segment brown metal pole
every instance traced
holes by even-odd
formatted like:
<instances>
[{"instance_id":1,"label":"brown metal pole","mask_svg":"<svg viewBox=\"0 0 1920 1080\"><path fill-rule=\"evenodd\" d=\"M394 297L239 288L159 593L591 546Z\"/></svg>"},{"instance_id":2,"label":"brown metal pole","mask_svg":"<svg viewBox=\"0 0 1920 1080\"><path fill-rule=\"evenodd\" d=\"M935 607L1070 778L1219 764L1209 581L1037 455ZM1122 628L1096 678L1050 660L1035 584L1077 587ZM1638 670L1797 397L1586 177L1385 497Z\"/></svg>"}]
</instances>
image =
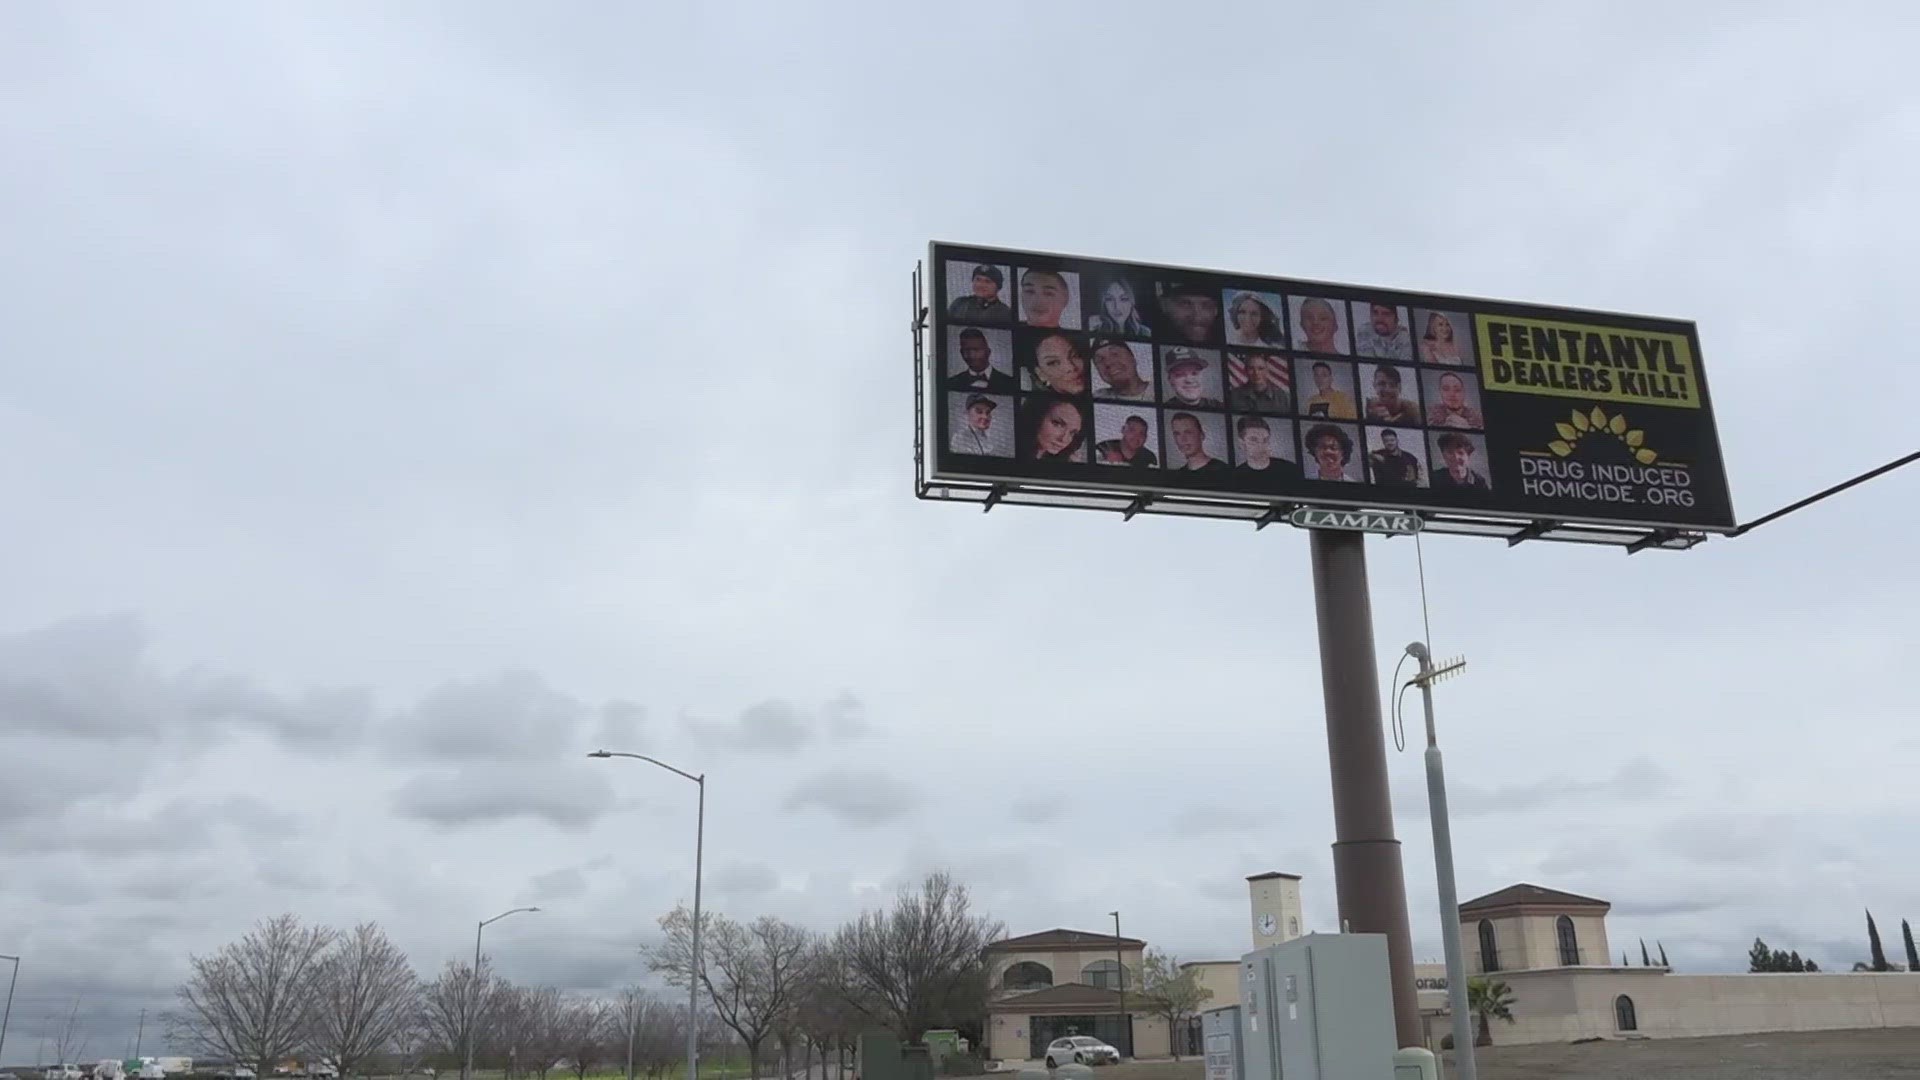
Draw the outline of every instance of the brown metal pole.
<instances>
[{"instance_id":1,"label":"brown metal pole","mask_svg":"<svg viewBox=\"0 0 1920 1080\"><path fill-rule=\"evenodd\" d=\"M1411 938L1400 846L1394 834L1365 558L1364 533L1312 530L1311 547L1336 835L1333 851L1338 913L1344 931L1386 935L1397 1034L1400 1047L1423 1046L1412 958Z\"/></svg>"}]
</instances>

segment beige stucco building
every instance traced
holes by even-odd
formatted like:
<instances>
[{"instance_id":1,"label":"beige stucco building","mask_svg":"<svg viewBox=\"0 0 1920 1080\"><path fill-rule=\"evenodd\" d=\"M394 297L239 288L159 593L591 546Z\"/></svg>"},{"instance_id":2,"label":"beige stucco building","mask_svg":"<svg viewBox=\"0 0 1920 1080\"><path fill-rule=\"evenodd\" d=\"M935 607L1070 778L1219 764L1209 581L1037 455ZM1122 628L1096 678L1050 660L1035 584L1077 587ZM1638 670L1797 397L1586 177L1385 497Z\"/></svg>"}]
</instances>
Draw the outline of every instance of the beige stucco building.
<instances>
[{"instance_id":1,"label":"beige stucco building","mask_svg":"<svg viewBox=\"0 0 1920 1080\"><path fill-rule=\"evenodd\" d=\"M1609 902L1521 882L1460 905L1463 960L1468 975L1503 981L1511 992L1513 1023L1494 1021L1491 1034L1499 1044L1890 1027L1920 1027L1920 977L1907 973L1716 974L1684 975L1615 955L1608 934ZM994 987L988 1027L989 1055L998 1060L1030 1059L1059 1034L1092 1034L1143 1057L1198 1051L1196 1025L1173 1027L1142 1009L1136 995L1145 941L1081 931L1052 930L998 942L988 950ZM1299 876L1274 872L1249 877L1249 952L1304 934ZM1416 964L1414 974L1428 1045L1435 1050L1451 1031L1443 963ZM1202 1010L1240 1004L1240 962L1237 956L1183 964L1211 994Z\"/></svg>"},{"instance_id":2,"label":"beige stucco building","mask_svg":"<svg viewBox=\"0 0 1920 1080\"><path fill-rule=\"evenodd\" d=\"M987 948L990 987L987 1030L988 1056L996 1060L1029 1060L1041 1057L1045 1044L1065 1035L1087 1035L1103 1039L1129 1055L1162 1056L1169 1046L1166 1021L1145 1012L1137 995L1145 943L1138 939L1066 929L1054 929L998 941Z\"/></svg>"}]
</instances>

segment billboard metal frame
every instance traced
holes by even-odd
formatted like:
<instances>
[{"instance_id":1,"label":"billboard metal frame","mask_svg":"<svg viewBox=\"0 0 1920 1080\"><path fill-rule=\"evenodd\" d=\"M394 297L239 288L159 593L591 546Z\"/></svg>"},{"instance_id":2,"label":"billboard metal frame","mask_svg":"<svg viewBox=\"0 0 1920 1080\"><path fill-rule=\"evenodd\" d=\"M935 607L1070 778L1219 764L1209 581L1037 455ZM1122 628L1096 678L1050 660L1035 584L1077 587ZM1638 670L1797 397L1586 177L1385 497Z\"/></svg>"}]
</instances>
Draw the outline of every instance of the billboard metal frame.
<instances>
[{"instance_id":1,"label":"billboard metal frame","mask_svg":"<svg viewBox=\"0 0 1920 1080\"><path fill-rule=\"evenodd\" d=\"M1512 517L1334 499L1263 501L1187 491L1140 494L1135 486L1103 493L1082 482L1071 487L1007 478L933 477L928 458L927 434L935 400L928 378L927 335L929 324L924 263L916 262L912 277L911 327L913 347L915 497L922 500L974 503L989 511L998 505L1051 507L1116 512L1126 521L1141 514L1248 522L1258 529L1283 521L1299 506L1323 506L1416 514L1427 532L1506 539L1510 547L1531 540L1622 547L1630 554L1643 550L1686 550L1706 540L1710 532L1691 527L1624 524L1573 519L1520 519Z\"/></svg>"}]
</instances>

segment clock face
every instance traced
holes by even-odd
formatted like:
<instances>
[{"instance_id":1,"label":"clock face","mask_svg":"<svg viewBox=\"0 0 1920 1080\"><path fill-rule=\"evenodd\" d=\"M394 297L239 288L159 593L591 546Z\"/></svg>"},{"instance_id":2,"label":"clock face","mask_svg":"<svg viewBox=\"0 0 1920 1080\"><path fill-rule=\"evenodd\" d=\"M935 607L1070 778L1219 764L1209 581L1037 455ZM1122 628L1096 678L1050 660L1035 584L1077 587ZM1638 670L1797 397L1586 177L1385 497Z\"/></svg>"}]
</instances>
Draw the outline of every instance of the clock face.
<instances>
[{"instance_id":1,"label":"clock face","mask_svg":"<svg viewBox=\"0 0 1920 1080\"><path fill-rule=\"evenodd\" d=\"M1259 923L1259 928L1262 934L1270 936L1274 934L1277 926L1277 921L1273 915L1269 913L1262 916Z\"/></svg>"}]
</instances>

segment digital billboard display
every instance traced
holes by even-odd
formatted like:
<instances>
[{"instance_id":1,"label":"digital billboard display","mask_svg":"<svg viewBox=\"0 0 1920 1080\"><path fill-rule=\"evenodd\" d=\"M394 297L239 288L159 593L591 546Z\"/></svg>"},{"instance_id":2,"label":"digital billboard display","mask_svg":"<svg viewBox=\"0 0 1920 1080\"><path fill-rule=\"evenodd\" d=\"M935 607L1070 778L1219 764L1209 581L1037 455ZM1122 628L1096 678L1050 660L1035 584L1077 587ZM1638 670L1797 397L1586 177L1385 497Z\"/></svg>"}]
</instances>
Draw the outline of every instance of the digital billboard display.
<instances>
[{"instance_id":1,"label":"digital billboard display","mask_svg":"<svg viewBox=\"0 0 1920 1080\"><path fill-rule=\"evenodd\" d=\"M1695 326L1686 321L1047 254L935 243L931 253L932 474L935 479L1042 484L1055 488L1213 496L1239 500L1455 511L1488 517L1714 531L1735 527Z\"/></svg>"}]
</instances>

